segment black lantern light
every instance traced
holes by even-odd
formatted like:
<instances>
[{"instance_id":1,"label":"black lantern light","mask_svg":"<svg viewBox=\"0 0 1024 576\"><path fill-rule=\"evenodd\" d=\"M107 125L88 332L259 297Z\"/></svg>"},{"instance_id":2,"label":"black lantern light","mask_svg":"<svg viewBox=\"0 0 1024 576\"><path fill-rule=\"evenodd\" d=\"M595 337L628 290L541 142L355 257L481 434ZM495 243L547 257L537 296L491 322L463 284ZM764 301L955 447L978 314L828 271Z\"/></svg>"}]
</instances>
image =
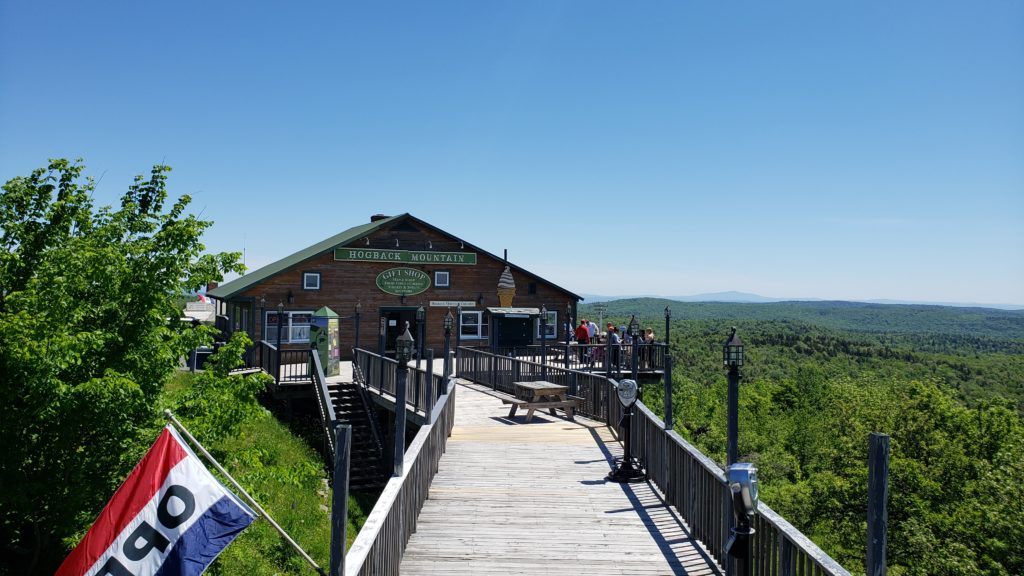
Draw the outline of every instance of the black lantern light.
<instances>
[{"instance_id":1,"label":"black lantern light","mask_svg":"<svg viewBox=\"0 0 1024 576\"><path fill-rule=\"evenodd\" d=\"M419 343L416 357L418 362L423 357L425 341L425 328L426 312L425 307L421 306L416 309L416 318L418 326Z\"/></svg>"},{"instance_id":2,"label":"black lantern light","mask_svg":"<svg viewBox=\"0 0 1024 576\"><path fill-rule=\"evenodd\" d=\"M732 326L730 336L723 348L723 362L725 366L730 368L742 366L744 361L744 346L742 341L736 334L737 328Z\"/></svg>"},{"instance_id":3,"label":"black lantern light","mask_svg":"<svg viewBox=\"0 0 1024 576\"><path fill-rule=\"evenodd\" d=\"M443 321L444 331L444 352L443 373L443 377L446 381L450 373L450 340L451 334L454 324L454 317L449 307L447 313L445 316Z\"/></svg>"},{"instance_id":4,"label":"black lantern light","mask_svg":"<svg viewBox=\"0 0 1024 576\"><path fill-rule=\"evenodd\" d=\"M542 380L547 380L546 350L547 334L547 312L546 305L542 305L540 316L540 328L541 350L541 371Z\"/></svg>"},{"instance_id":5,"label":"black lantern light","mask_svg":"<svg viewBox=\"0 0 1024 576\"><path fill-rule=\"evenodd\" d=\"M415 341L409 330L409 323L405 322L405 331L396 339L396 358L400 368L405 367L412 357L415 346Z\"/></svg>"},{"instance_id":6,"label":"black lantern light","mask_svg":"<svg viewBox=\"0 0 1024 576\"><path fill-rule=\"evenodd\" d=\"M444 318L443 324L446 336L450 336L452 330L454 325L454 317L449 307L447 314Z\"/></svg>"}]
</instances>

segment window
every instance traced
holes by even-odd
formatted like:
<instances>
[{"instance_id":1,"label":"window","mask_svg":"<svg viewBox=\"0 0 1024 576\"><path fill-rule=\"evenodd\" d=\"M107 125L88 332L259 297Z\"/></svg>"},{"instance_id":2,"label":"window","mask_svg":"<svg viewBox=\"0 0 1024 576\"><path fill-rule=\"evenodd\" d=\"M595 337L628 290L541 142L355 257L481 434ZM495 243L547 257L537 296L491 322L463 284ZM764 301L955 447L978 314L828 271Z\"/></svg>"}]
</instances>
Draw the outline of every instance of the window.
<instances>
[{"instance_id":1,"label":"window","mask_svg":"<svg viewBox=\"0 0 1024 576\"><path fill-rule=\"evenodd\" d=\"M484 339L488 337L488 326L485 321L485 318L482 312L466 311L462 311L460 322L460 335L461 339Z\"/></svg>"},{"instance_id":2,"label":"window","mask_svg":"<svg viewBox=\"0 0 1024 576\"><path fill-rule=\"evenodd\" d=\"M321 286L321 280L320 273L316 272L305 272L303 275L303 289L308 290L319 290Z\"/></svg>"},{"instance_id":3,"label":"window","mask_svg":"<svg viewBox=\"0 0 1024 576\"><path fill-rule=\"evenodd\" d=\"M450 271L434 271L434 283L435 287L440 288L446 288L450 286Z\"/></svg>"},{"instance_id":4,"label":"window","mask_svg":"<svg viewBox=\"0 0 1024 576\"><path fill-rule=\"evenodd\" d=\"M541 335L540 331L541 327L540 319L535 320L535 338L553 339L557 337L557 319L558 315L557 311L551 310L547 312L547 323L545 327L546 330L545 335Z\"/></svg>"},{"instance_id":5,"label":"window","mask_svg":"<svg viewBox=\"0 0 1024 576\"><path fill-rule=\"evenodd\" d=\"M283 317L283 322L280 327L281 339L282 344L291 343L300 343L309 342L310 327L313 313L306 311L297 311L295 312L284 312ZM271 343L276 343L278 335L278 329L279 321L277 312L267 312L264 333L264 340Z\"/></svg>"}]
</instances>

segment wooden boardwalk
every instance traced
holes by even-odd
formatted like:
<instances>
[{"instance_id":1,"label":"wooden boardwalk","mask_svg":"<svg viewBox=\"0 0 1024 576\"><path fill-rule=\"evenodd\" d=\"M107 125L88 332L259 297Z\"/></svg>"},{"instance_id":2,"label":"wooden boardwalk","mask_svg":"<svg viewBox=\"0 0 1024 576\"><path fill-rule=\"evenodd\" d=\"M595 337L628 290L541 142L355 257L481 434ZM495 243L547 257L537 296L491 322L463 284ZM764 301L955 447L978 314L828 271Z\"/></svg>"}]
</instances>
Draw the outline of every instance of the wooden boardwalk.
<instances>
[{"instance_id":1,"label":"wooden boardwalk","mask_svg":"<svg viewBox=\"0 0 1024 576\"><path fill-rule=\"evenodd\" d=\"M665 505L659 492L649 483L620 484L605 482L613 457L621 456L621 448L605 425L577 417L576 422L539 412L528 425L523 414L507 419L508 408L474 384L460 386L452 435L401 565L401 574L563 574L680 574L701 575L721 573L672 508Z\"/></svg>"}]
</instances>

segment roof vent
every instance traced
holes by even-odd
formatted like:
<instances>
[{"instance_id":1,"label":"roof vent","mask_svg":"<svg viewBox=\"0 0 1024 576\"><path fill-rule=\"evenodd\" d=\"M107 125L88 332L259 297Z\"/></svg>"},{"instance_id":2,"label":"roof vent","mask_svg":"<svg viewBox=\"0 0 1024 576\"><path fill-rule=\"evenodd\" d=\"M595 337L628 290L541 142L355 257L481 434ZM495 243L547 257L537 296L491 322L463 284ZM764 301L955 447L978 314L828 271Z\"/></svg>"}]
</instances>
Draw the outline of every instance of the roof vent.
<instances>
[{"instance_id":1,"label":"roof vent","mask_svg":"<svg viewBox=\"0 0 1024 576\"><path fill-rule=\"evenodd\" d=\"M382 214L375 214L371 216L370 223L375 222L389 218L391 218L389 216Z\"/></svg>"}]
</instances>

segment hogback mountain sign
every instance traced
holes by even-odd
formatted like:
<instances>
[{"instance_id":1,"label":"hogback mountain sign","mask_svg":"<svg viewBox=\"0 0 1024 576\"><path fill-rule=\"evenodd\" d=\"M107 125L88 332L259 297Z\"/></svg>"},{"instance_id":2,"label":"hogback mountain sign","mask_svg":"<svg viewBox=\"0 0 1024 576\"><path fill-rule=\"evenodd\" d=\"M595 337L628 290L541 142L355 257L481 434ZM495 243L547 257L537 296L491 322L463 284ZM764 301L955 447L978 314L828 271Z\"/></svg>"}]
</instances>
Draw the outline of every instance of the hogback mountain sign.
<instances>
[{"instance_id":1,"label":"hogback mountain sign","mask_svg":"<svg viewBox=\"0 0 1024 576\"><path fill-rule=\"evenodd\" d=\"M336 261L392 262L396 263L421 264L473 265L477 263L477 253L455 252L415 251L363 248L336 248L333 256Z\"/></svg>"},{"instance_id":2,"label":"hogback mountain sign","mask_svg":"<svg viewBox=\"0 0 1024 576\"><path fill-rule=\"evenodd\" d=\"M429 275L417 269L409 268L392 268L379 273L376 278L376 286L385 293L401 296L408 296L422 293L430 287L431 283Z\"/></svg>"}]
</instances>

